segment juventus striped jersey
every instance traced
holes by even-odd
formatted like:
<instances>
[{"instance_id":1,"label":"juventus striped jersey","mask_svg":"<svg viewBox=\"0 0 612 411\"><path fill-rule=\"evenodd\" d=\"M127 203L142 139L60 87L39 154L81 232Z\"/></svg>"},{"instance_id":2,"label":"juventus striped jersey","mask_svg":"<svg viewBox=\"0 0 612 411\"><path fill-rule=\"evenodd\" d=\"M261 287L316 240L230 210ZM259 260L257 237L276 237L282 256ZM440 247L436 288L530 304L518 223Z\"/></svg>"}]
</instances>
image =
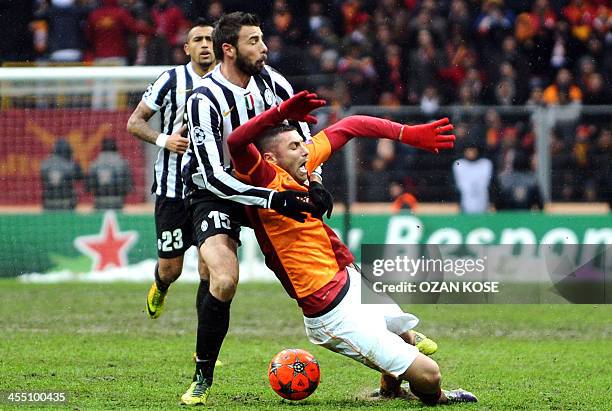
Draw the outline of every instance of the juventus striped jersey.
<instances>
[{"instance_id":1,"label":"juventus striped jersey","mask_svg":"<svg viewBox=\"0 0 612 411\"><path fill-rule=\"evenodd\" d=\"M180 130L183 124L186 103L192 92L193 88L198 86L202 80L192 67L190 62L185 65L178 66L161 74L154 83L150 84L142 97L142 101L154 112L160 111L161 132L169 135ZM159 149L154 168L154 182L151 191L159 196L173 198L183 198L183 184L181 176L181 155L165 149Z\"/></svg>"},{"instance_id":2,"label":"juventus striped jersey","mask_svg":"<svg viewBox=\"0 0 612 411\"><path fill-rule=\"evenodd\" d=\"M182 171L186 195L190 195L198 189L199 195L210 195L227 199L244 204L268 208L272 190L246 184L236 179L231 173L233 169L226 140L230 133L242 124L271 107L293 96L293 89L285 78L269 66L265 66L260 74L252 76L246 88L239 87L223 77L219 64L215 69L204 77L200 87L196 88L187 103L186 115L188 120L190 145L182 160ZM307 124L295 122L295 126L304 139L310 139L310 132Z\"/></svg>"}]
</instances>

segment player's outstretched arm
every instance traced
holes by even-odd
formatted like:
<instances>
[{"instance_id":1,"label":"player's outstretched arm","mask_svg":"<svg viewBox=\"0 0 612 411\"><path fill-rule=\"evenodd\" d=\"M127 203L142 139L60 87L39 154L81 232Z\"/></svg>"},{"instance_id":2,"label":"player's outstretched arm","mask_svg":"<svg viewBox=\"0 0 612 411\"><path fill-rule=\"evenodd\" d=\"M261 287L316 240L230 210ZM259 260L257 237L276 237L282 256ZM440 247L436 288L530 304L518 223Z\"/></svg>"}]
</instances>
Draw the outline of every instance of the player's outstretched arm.
<instances>
[{"instance_id":1,"label":"player's outstretched arm","mask_svg":"<svg viewBox=\"0 0 612 411\"><path fill-rule=\"evenodd\" d=\"M147 121L156 113L142 101L141 101L129 118L127 124L127 129L131 134L144 141L158 146L179 154L184 154L188 147L189 140L181 135L187 130L186 124L177 132L170 135L160 133L149 126Z\"/></svg>"},{"instance_id":2,"label":"player's outstretched arm","mask_svg":"<svg viewBox=\"0 0 612 411\"><path fill-rule=\"evenodd\" d=\"M356 137L375 138L382 138L396 140L406 144L432 152L437 153L442 149L453 149L456 136L448 133L454 129L448 118L441 119L431 123L415 125L405 125L388 120L369 116L355 115L343 119L324 130L325 134L330 142L332 152L338 150L351 139Z\"/></svg>"}]
</instances>

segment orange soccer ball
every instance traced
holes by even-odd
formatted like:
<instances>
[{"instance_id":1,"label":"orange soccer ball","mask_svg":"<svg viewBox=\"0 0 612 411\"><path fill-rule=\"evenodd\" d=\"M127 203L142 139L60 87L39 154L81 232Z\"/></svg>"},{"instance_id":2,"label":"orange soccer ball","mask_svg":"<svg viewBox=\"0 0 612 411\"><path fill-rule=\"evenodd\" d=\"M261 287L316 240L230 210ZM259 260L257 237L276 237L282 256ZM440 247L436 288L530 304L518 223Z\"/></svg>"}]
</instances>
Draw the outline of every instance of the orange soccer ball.
<instances>
[{"instance_id":1,"label":"orange soccer ball","mask_svg":"<svg viewBox=\"0 0 612 411\"><path fill-rule=\"evenodd\" d=\"M318 362L311 354L304 350L298 349L285 349L277 354L270 362L268 370L268 376L271 387L278 395L286 399L293 400L301 400L312 394L316 389L320 380L320 370Z\"/></svg>"}]
</instances>

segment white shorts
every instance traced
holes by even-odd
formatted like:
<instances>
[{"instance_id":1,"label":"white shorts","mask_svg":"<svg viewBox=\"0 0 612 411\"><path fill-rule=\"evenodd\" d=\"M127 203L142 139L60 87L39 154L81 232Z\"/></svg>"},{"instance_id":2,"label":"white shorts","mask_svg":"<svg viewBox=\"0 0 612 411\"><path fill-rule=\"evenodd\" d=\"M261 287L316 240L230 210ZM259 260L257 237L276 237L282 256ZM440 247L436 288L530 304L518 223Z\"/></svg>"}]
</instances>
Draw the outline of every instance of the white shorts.
<instances>
[{"instance_id":1,"label":"white shorts","mask_svg":"<svg viewBox=\"0 0 612 411\"><path fill-rule=\"evenodd\" d=\"M398 377L406 371L415 359L418 353L418 349L404 341L399 335L415 327L419 320L414 315L403 312L397 304L361 304L361 274L353 268L347 267L350 279L350 287L347 293L340 303L329 312L319 317L303 317L307 336L312 343L322 346L332 351L337 352L364 364L369 367Z\"/></svg>"}]
</instances>

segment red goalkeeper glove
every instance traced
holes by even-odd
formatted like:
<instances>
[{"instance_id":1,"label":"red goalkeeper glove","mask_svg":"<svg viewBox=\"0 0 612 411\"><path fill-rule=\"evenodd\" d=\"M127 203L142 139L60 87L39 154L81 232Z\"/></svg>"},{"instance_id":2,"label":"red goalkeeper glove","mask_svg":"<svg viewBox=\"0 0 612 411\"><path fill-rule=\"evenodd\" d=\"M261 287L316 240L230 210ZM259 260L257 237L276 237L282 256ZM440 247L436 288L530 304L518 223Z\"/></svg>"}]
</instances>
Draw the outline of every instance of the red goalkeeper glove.
<instances>
[{"instance_id":1,"label":"red goalkeeper glove","mask_svg":"<svg viewBox=\"0 0 612 411\"><path fill-rule=\"evenodd\" d=\"M278 112L284 119L300 121L304 121L309 123L316 124L317 120L310 112L325 105L326 101L318 98L318 96L314 93L310 93L307 91L301 91L279 105L277 107Z\"/></svg>"},{"instance_id":2,"label":"red goalkeeper glove","mask_svg":"<svg viewBox=\"0 0 612 411\"><path fill-rule=\"evenodd\" d=\"M404 124L400 130L399 140L403 143L432 152L437 153L442 149L453 149L456 137L452 134L443 134L453 130L454 126L450 122L448 118L443 118L432 123L410 126Z\"/></svg>"}]
</instances>

